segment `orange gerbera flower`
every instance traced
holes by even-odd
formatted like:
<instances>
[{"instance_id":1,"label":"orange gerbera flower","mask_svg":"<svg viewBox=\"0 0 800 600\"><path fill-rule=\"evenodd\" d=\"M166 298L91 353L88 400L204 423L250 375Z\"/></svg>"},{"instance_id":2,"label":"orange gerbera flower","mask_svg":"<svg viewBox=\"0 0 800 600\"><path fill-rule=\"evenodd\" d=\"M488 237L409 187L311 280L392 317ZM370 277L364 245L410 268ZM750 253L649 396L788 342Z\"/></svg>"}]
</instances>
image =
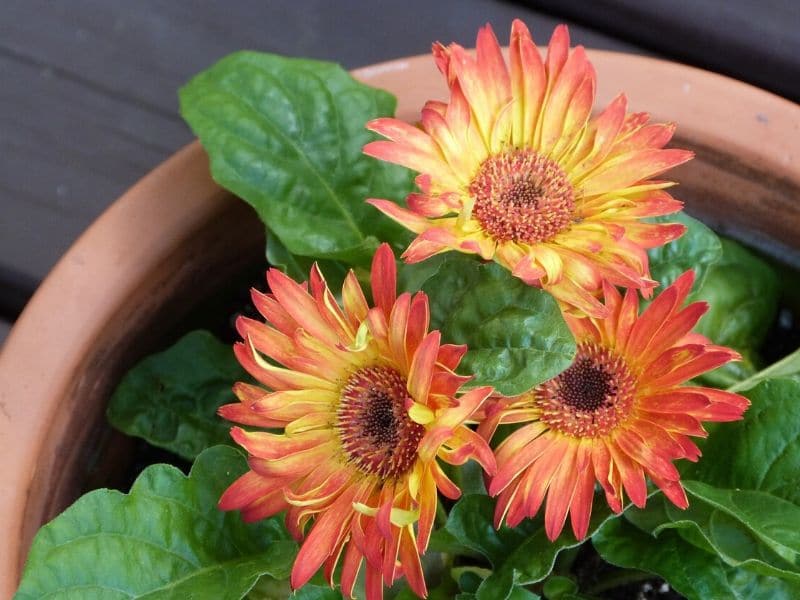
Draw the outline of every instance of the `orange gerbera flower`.
<instances>
[{"instance_id":1,"label":"orange gerbera flower","mask_svg":"<svg viewBox=\"0 0 800 600\"><path fill-rule=\"evenodd\" d=\"M657 283L650 279L646 249L665 244L683 234L683 225L644 223L641 218L673 213L683 206L663 190L673 184L649 179L693 157L690 151L663 148L674 132L673 124L648 124L647 113L626 114L626 97L620 94L597 118L590 118L595 92L595 72L581 45L570 52L567 27L556 27L543 62L526 26L518 20L512 24L508 68L490 25L479 31L475 58L457 44L434 44L433 52L438 68L448 80L450 103L429 101L421 112L421 129L393 118L380 118L369 123L367 127L389 139L368 144L364 153L420 172L416 181L421 192L408 195L406 209L386 200L369 200L380 210L418 235L402 256L409 262L418 262L440 252L453 249L495 260L527 283L545 288L572 310L602 318L607 311L598 298L603 280L628 288L639 288L646 296Z\"/></svg>"},{"instance_id":2,"label":"orange gerbera flower","mask_svg":"<svg viewBox=\"0 0 800 600\"><path fill-rule=\"evenodd\" d=\"M520 397L499 399L488 411L489 417L481 426L481 433L489 439L498 423L526 423L502 442L496 450L498 472L489 485L490 495L499 495L495 516L497 526L504 520L510 527L537 513L546 495L545 530L551 540L558 536L570 511L572 528L578 540L587 534L595 483L599 480L611 509L619 514L623 507L623 489L636 506L643 507L647 497L646 474L677 507L687 508L688 502L672 460L684 458L696 462L701 452L688 436L706 436L701 421L738 421L750 402L736 394L706 387L682 386L685 381L740 357L731 349L714 345L691 329L709 307L699 301L682 307L695 278L689 270L655 299L639 317L637 292L629 289L623 298L609 283L603 288L610 316L605 319L565 317L579 345L574 363L559 375Z\"/></svg>"},{"instance_id":3,"label":"orange gerbera flower","mask_svg":"<svg viewBox=\"0 0 800 600\"><path fill-rule=\"evenodd\" d=\"M239 382L233 389L242 403L223 406L219 414L237 423L283 429L283 433L249 432L234 426L231 436L249 452L250 471L233 483L220 500L222 510L241 509L245 520L253 522L286 509L286 525L297 540L304 540L291 573L291 586L296 589L306 583L323 564L331 585L335 568L342 557L341 588L351 597L359 569L365 560L367 599L382 598L382 590L404 574L416 595L427 595L419 557L427 547L437 507L437 489L454 500L461 492L442 470L437 460L460 465L472 457L492 474L495 459L487 443L464 424L491 393L491 388L478 388L456 398L460 386L469 379L453 372L467 348L440 343L439 331L428 332L429 308L425 293L396 295L395 259L385 243L374 255L371 279L375 307L370 308L352 271L346 277L342 291L343 307L338 305L316 265L311 270L310 291L273 268L266 275L272 294L253 291L253 302L267 323L241 317L236 324L245 342L235 345L236 356L249 373L268 389Z\"/></svg>"}]
</instances>

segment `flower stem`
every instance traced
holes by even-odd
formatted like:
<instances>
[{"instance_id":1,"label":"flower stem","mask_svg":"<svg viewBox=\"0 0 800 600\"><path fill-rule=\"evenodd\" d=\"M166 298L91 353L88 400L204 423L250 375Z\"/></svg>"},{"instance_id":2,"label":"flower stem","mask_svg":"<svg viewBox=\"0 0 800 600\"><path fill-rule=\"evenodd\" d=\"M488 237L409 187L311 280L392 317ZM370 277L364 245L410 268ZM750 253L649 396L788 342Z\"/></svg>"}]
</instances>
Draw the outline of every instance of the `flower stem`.
<instances>
[{"instance_id":1,"label":"flower stem","mask_svg":"<svg viewBox=\"0 0 800 600\"><path fill-rule=\"evenodd\" d=\"M734 392L740 392L751 388L761 381L769 377L774 377L787 376L796 373L797 369L798 359L800 359L800 349L790 354L746 379L739 382L727 388L727 391Z\"/></svg>"}]
</instances>

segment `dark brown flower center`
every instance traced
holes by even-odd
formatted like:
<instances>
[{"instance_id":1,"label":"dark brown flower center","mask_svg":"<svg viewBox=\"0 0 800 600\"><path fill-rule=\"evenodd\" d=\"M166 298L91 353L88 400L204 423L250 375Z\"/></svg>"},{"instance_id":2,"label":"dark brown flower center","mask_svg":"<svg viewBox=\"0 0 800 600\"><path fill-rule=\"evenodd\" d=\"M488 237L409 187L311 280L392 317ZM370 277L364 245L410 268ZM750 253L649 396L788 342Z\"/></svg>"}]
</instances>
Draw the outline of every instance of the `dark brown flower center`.
<instances>
[{"instance_id":1,"label":"dark brown flower center","mask_svg":"<svg viewBox=\"0 0 800 600\"><path fill-rule=\"evenodd\" d=\"M349 378L342 391L337 416L337 428L344 451L348 459L363 472L383 478L400 477L414 465L418 445L425 432L425 427L409 419L407 405L411 400L406 388L406 382L397 371L389 367L375 366L360 369Z\"/></svg>"},{"instance_id":2,"label":"dark brown flower center","mask_svg":"<svg viewBox=\"0 0 800 600\"><path fill-rule=\"evenodd\" d=\"M487 234L497 241L533 243L547 241L568 227L572 221L575 207L574 190L565 173L556 162L531 150L516 149L485 159L469 188L474 199L473 214Z\"/></svg>"},{"instance_id":3,"label":"dark brown flower center","mask_svg":"<svg viewBox=\"0 0 800 600\"><path fill-rule=\"evenodd\" d=\"M563 404L574 408L579 411L595 412L601 407L609 405L616 394L617 388L614 380L614 376L591 359L585 356L579 358L565 371L559 377L559 393Z\"/></svg>"},{"instance_id":4,"label":"dark brown flower center","mask_svg":"<svg viewBox=\"0 0 800 600\"><path fill-rule=\"evenodd\" d=\"M598 437L609 433L630 414L634 402L635 380L623 358L596 343L579 344L576 358L571 366L559 375L539 386L534 393L536 406L542 411L540 419L554 429L575 437Z\"/></svg>"}]
</instances>

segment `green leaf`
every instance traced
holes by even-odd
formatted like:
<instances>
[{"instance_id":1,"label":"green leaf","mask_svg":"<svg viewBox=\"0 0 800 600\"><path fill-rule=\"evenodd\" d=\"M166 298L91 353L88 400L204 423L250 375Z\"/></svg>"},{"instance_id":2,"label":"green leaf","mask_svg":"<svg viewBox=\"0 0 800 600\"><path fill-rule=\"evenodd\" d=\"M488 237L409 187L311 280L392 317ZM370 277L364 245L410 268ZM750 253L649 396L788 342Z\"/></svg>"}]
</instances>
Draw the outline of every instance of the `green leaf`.
<instances>
[{"instance_id":1,"label":"green leaf","mask_svg":"<svg viewBox=\"0 0 800 600\"><path fill-rule=\"evenodd\" d=\"M522 586L515 584L509 589L505 589L500 593L505 595L494 595L490 597L497 600L539 600L541 597ZM468 592L463 592L455 595L455 600L473 600L480 597L476 593Z\"/></svg>"},{"instance_id":2,"label":"green leaf","mask_svg":"<svg viewBox=\"0 0 800 600\"><path fill-rule=\"evenodd\" d=\"M564 533L552 543L547 539L542 518L527 520L514 529L503 526L498 530L493 527L494 501L483 495L470 495L462 498L452 509L445 528L463 545L483 555L494 567L493 572L481 584L475 596L480 600L508 599L515 586L525 586L542 580L549 575L559 551L577 546L581 543L569 533ZM590 535L611 515L611 511L597 498L589 529Z\"/></svg>"},{"instance_id":3,"label":"green leaf","mask_svg":"<svg viewBox=\"0 0 800 600\"><path fill-rule=\"evenodd\" d=\"M692 300L703 300L709 304L709 309L697 325L696 331L710 338L714 343L731 347L743 354L744 361L736 363L730 363L704 376L703 380L712 385L730 385L731 380L741 380L757 371L753 364L757 359L756 353L774 319L778 306L780 288L777 275L770 265L737 243L723 238L721 242L723 251L722 258L710 268L703 284L692 296Z\"/></svg>"},{"instance_id":4,"label":"green leaf","mask_svg":"<svg viewBox=\"0 0 800 600\"><path fill-rule=\"evenodd\" d=\"M398 290L407 291L413 293L421 290L427 281L439 272L443 265L451 261L459 259L464 260L470 260L465 257L461 257L455 256L449 253L442 253L420 262L411 264L407 264L400 260L397 261L397 268Z\"/></svg>"},{"instance_id":5,"label":"green leaf","mask_svg":"<svg viewBox=\"0 0 800 600\"><path fill-rule=\"evenodd\" d=\"M797 481L800 470L800 381L788 379L770 379L762 382L743 394L750 399L751 404L742 421L727 423L717 428L702 446L703 455L700 461L684 470L685 477L701 481L719 488L754 490L768 493L800 506L800 486Z\"/></svg>"},{"instance_id":6,"label":"green leaf","mask_svg":"<svg viewBox=\"0 0 800 600\"><path fill-rule=\"evenodd\" d=\"M453 465L443 464L442 467L445 472L461 491L463 495L479 494L487 495L483 469L480 464L473 460L461 465Z\"/></svg>"},{"instance_id":7,"label":"green leaf","mask_svg":"<svg viewBox=\"0 0 800 600\"><path fill-rule=\"evenodd\" d=\"M243 454L232 448L219 446L207 450L198 457L188 477L170 465L155 465L147 468L135 482L129 494L104 489L88 493L39 531L34 540L15 600L39 598L80 598L85 600L203 598L219 600L240 600L263 574L281 580L289 575L296 550L278 516L252 525L244 524L238 513L219 511L216 503L226 487L247 468Z\"/></svg>"},{"instance_id":8,"label":"green leaf","mask_svg":"<svg viewBox=\"0 0 800 600\"><path fill-rule=\"evenodd\" d=\"M470 565L454 567L449 571L453 580L458 582L458 586L462 592L469 594L473 597L479 586L486 577L491 574L491 570L483 567Z\"/></svg>"},{"instance_id":9,"label":"green leaf","mask_svg":"<svg viewBox=\"0 0 800 600\"><path fill-rule=\"evenodd\" d=\"M468 257L452 256L442 261L442 267L421 286L430 298L432 329L440 329L446 342L467 345L469 349L460 366L460 372L476 375L471 385L493 385L498 392L508 395L519 394L561 372L571 364L576 350L574 339L566 325L556 302L548 293L525 284L496 263L482 264Z\"/></svg>"},{"instance_id":10,"label":"green leaf","mask_svg":"<svg viewBox=\"0 0 800 600\"><path fill-rule=\"evenodd\" d=\"M722 238L721 243L723 253L721 259L709 268L705 281L694 294L694 300L703 300L709 303L709 310L699 322L696 331L710 338L714 343L729 346L739 350L753 350L761 344L776 314L780 290L777 275L769 264L735 242Z\"/></svg>"},{"instance_id":11,"label":"green leaf","mask_svg":"<svg viewBox=\"0 0 800 600\"><path fill-rule=\"evenodd\" d=\"M644 570L661 576L677 591L691 600L705 600L713 598L747 600L791 600L800 597L800 586L777 578L760 575L747 570L726 565L720 558L687 542L674 530L662 531L656 538L639 529L624 518L608 520L592 537L592 543L600 555L610 563L625 568Z\"/></svg>"},{"instance_id":12,"label":"green leaf","mask_svg":"<svg viewBox=\"0 0 800 600\"><path fill-rule=\"evenodd\" d=\"M400 201L413 189L411 171L365 156L361 148L377 137L365 129L366 122L376 117L392 115L397 101L388 93L359 83L340 67L330 63L251 52L239 52L226 57L190 81L180 92L181 112L209 154L212 175L216 181L248 202L291 255L340 260L350 264L367 265L380 240L404 247L411 234L364 202L369 196Z\"/></svg>"},{"instance_id":13,"label":"green leaf","mask_svg":"<svg viewBox=\"0 0 800 600\"><path fill-rule=\"evenodd\" d=\"M498 531L493 524L494 501L485 495L479 494L463 495L451 510L446 524L445 529L466 547L481 554L492 563L495 568L501 565L507 557L509 549L520 545L526 539L526 531L523 527L517 528L501 527Z\"/></svg>"},{"instance_id":14,"label":"green leaf","mask_svg":"<svg viewBox=\"0 0 800 600\"><path fill-rule=\"evenodd\" d=\"M206 331L193 331L182 338L166 351L150 356L137 365L125 376L112 396L107 413L108 418L113 426L129 435L143 438L151 444L171 451L191 461L205 449L214 445L230 443L230 425L215 414L220 405L237 401L231 389L234 382L250 379L239 365L230 347L220 342Z\"/></svg>"},{"instance_id":15,"label":"green leaf","mask_svg":"<svg viewBox=\"0 0 800 600\"><path fill-rule=\"evenodd\" d=\"M266 249L266 259L270 266L280 269L296 282L308 281L312 266L316 261L333 293L338 293L349 270L348 266L341 262L332 260L315 259L292 254L275 235L268 231Z\"/></svg>"},{"instance_id":16,"label":"green leaf","mask_svg":"<svg viewBox=\"0 0 800 600\"><path fill-rule=\"evenodd\" d=\"M540 596L521 586L515 585L512 589L510 593L507 597L508 600L539 600Z\"/></svg>"},{"instance_id":17,"label":"green leaf","mask_svg":"<svg viewBox=\"0 0 800 600\"><path fill-rule=\"evenodd\" d=\"M647 221L665 223L682 223L687 226L687 231L683 236L663 246L648 250L652 278L660 282L662 290L671 284L680 275L688 269L694 269L696 277L695 285L698 289L702 284L710 267L716 263L722 256L722 247L719 239L714 232L702 223L683 212L671 215L649 219Z\"/></svg>"},{"instance_id":18,"label":"green leaf","mask_svg":"<svg viewBox=\"0 0 800 600\"><path fill-rule=\"evenodd\" d=\"M578 585L576 581L570 577L558 575L552 575L545 580L543 587L543 595L548 600L561 600L566 597L572 597L578 593Z\"/></svg>"},{"instance_id":19,"label":"green leaf","mask_svg":"<svg viewBox=\"0 0 800 600\"><path fill-rule=\"evenodd\" d=\"M765 380L746 393L752 403L742 421L720 425L702 446L703 460L684 469L684 484L691 500L687 511L680 511L661 497L650 502L645 510L628 510L625 517L645 533L659 535L651 543L656 547L664 535L676 545L687 544L710 555L706 562L720 561L723 566L707 575L695 575L698 585L717 585L728 580L747 589L761 575L765 585L782 590L788 585L791 591L800 587L800 492L797 485L797 474L800 470L800 402L800 381L788 379ZM661 574L678 588L680 580L671 579L680 575L652 569L643 563L638 566ZM773 582L773 576L791 583L787 584ZM653 564L659 564L659 557L653 554ZM651 560L642 552L641 560Z\"/></svg>"},{"instance_id":20,"label":"green leaf","mask_svg":"<svg viewBox=\"0 0 800 600\"><path fill-rule=\"evenodd\" d=\"M684 481L683 484L690 496L690 507L683 512L667 503L666 509L671 521L655 529L653 533L657 534L664 529L675 528L688 528L690 536L699 536L703 547L712 548L725 563L731 566L743 566L754 572L800 583L800 507L768 493L754 490L737 490L716 488L698 481Z\"/></svg>"},{"instance_id":21,"label":"green leaf","mask_svg":"<svg viewBox=\"0 0 800 600\"><path fill-rule=\"evenodd\" d=\"M339 591L326 586L307 584L295 592L290 596L291 600L341 600L343 597Z\"/></svg>"},{"instance_id":22,"label":"green leaf","mask_svg":"<svg viewBox=\"0 0 800 600\"><path fill-rule=\"evenodd\" d=\"M288 579L277 579L267 576L262 576L246 595L244 600L284 600L291 595L291 587Z\"/></svg>"},{"instance_id":23,"label":"green leaf","mask_svg":"<svg viewBox=\"0 0 800 600\"><path fill-rule=\"evenodd\" d=\"M480 553L460 543L450 532L443 528L432 530L428 551L455 555L470 556L474 558L481 557Z\"/></svg>"}]
</instances>

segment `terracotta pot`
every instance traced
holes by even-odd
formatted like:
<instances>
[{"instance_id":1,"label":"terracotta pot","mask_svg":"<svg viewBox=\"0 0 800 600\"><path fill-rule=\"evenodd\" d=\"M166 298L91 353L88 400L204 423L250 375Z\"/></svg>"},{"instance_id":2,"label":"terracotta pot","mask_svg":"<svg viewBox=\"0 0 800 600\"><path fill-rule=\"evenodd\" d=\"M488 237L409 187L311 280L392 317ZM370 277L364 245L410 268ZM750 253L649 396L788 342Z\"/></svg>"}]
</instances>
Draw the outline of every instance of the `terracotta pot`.
<instances>
[{"instance_id":1,"label":"terracotta pot","mask_svg":"<svg viewBox=\"0 0 800 600\"><path fill-rule=\"evenodd\" d=\"M186 147L138 183L95 222L60 261L32 299L12 331L0 356L0 442L4 451L0 513L0 597L11 597L31 540L38 527L56 515L77 497L86 482L88 467L114 452L102 443L110 437L104 418L105 403L120 376L155 343L165 324L174 321L199 296L221 286L263 250L263 234L253 212L211 182L205 154L197 143ZM679 122L676 145L696 149L697 159L669 175L682 183L675 194L686 201L690 211L718 229L795 264L800 264L800 106L742 83L693 68L649 58L597 51L590 53L598 72L598 106L604 106L620 89L628 92L631 110L647 110L657 119ZM358 69L355 76L399 96L398 116L415 121L425 99L445 97L444 86L428 55Z\"/></svg>"}]
</instances>

